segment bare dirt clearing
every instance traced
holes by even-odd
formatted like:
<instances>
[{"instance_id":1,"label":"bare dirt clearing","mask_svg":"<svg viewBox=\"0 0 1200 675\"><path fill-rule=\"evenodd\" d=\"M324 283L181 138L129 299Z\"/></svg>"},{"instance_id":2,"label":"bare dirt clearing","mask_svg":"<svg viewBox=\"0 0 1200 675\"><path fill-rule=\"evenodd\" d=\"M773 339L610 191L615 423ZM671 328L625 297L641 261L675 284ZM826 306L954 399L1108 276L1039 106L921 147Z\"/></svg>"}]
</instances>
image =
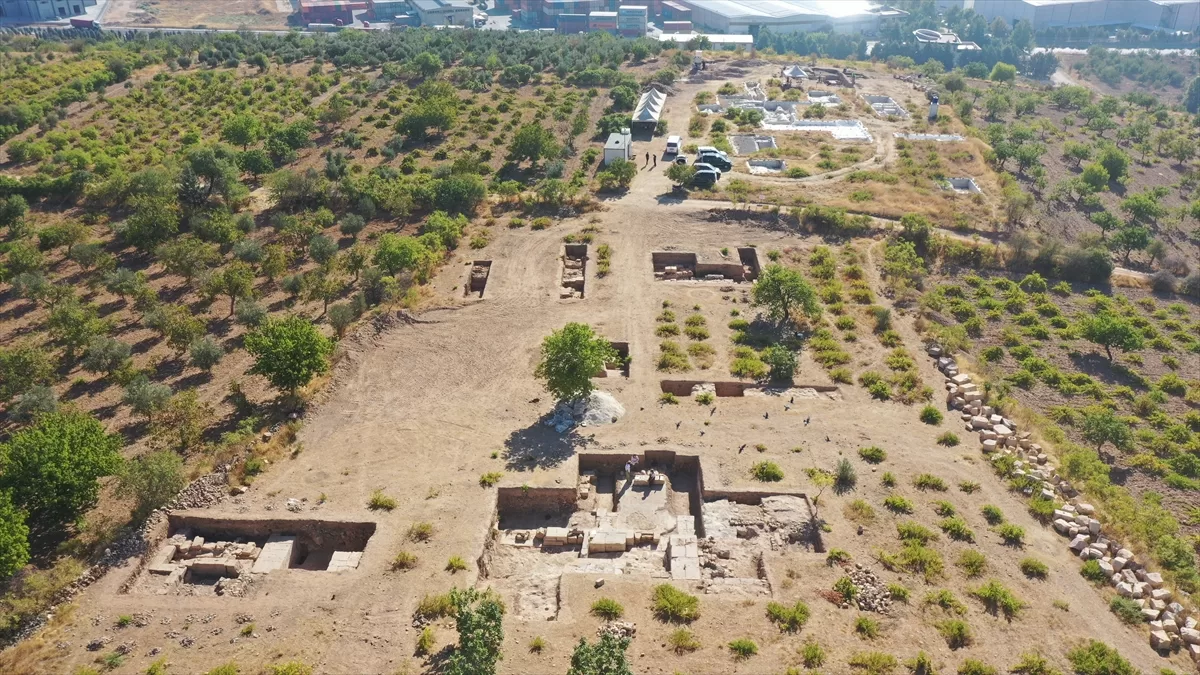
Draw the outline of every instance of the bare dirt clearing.
<instances>
[{"instance_id":1,"label":"bare dirt clearing","mask_svg":"<svg viewBox=\"0 0 1200 675\"><path fill-rule=\"evenodd\" d=\"M292 9L290 2L281 3L274 0L113 0L104 16L104 24L114 26L153 26L157 27L216 28L287 29ZM280 10L284 4L288 5L286 11Z\"/></svg>"}]
</instances>

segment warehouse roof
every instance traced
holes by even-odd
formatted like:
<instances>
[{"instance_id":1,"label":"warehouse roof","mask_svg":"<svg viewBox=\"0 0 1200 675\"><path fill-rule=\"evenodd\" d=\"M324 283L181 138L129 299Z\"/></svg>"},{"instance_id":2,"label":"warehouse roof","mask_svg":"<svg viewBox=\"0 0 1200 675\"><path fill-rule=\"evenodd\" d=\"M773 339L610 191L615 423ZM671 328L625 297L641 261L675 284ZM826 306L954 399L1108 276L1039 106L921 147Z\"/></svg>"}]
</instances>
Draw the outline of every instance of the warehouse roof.
<instances>
[{"instance_id":1,"label":"warehouse roof","mask_svg":"<svg viewBox=\"0 0 1200 675\"><path fill-rule=\"evenodd\" d=\"M715 13L730 19L787 19L803 16L822 16L832 18L839 18L872 13L879 8L879 3L863 0L687 0L683 4Z\"/></svg>"}]
</instances>

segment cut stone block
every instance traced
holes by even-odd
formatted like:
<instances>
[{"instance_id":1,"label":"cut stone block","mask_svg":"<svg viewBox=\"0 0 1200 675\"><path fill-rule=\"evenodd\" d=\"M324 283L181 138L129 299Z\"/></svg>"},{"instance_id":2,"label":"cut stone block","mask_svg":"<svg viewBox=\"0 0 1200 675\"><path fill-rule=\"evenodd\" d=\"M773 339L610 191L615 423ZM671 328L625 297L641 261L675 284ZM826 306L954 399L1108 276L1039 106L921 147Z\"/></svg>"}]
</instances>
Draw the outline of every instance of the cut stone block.
<instances>
[{"instance_id":1,"label":"cut stone block","mask_svg":"<svg viewBox=\"0 0 1200 675\"><path fill-rule=\"evenodd\" d=\"M1190 645L1200 645L1200 631L1187 627L1182 627L1179 632L1180 636L1184 642Z\"/></svg>"},{"instance_id":2,"label":"cut stone block","mask_svg":"<svg viewBox=\"0 0 1200 675\"><path fill-rule=\"evenodd\" d=\"M272 534L263 547L251 570L254 573L267 573L278 570L289 568L293 562L297 553L296 546L296 537L292 535L286 535Z\"/></svg>"},{"instance_id":3,"label":"cut stone block","mask_svg":"<svg viewBox=\"0 0 1200 675\"><path fill-rule=\"evenodd\" d=\"M335 551L332 555L327 571L335 572L356 569L359 565L362 556L362 552L355 552Z\"/></svg>"},{"instance_id":4,"label":"cut stone block","mask_svg":"<svg viewBox=\"0 0 1200 675\"><path fill-rule=\"evenodd\" d=\"M1153 649L1160 650L1170 649L1171 638L1165 631L1157 630L1150 633L1150 644Z\"/></svg>"}]
</instances>

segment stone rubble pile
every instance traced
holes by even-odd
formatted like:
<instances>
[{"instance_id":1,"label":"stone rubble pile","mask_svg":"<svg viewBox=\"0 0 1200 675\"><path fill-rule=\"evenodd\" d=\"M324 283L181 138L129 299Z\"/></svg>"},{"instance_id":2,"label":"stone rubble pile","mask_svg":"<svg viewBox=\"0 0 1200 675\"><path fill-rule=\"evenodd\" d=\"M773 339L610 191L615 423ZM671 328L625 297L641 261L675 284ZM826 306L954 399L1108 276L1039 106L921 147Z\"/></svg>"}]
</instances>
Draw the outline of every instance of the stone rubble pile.
<instances>
[{"instance_id":1,"label":"stone rubble pile","mask_svg":"<svg viewBox=\"0 0 1200 675\"><path fill-rule=\"evenodd\" d=\"M891 599L886 583L873 572L860 563L855 563L853 567L847 574L859 591L855 601L860 610L887 614L890 609Z\"/></svg>"},{"instance_id":2,"label":"stone rubble pile","mask_svg":"<svg viewBox=\"0 0 1200 675\"><path fill-rule=\"evenodd\" d=\"M627 638L631 639L635 636L636 630L635 624L631 622L619 621L610 621L599 627L597 631L597 636L602 637L605 635L610 635L616 638Z\"/></svg>"},{"instance_id":3,"label":"stone rubble pile","mask_svg":"<svg viewBox=\"0 0 1200 675\"><path fill-rule=\"evenodd\" d=\"M596 426L614 423L620 419L626 412L624 408L611 394L601 391L593 391L587 398L560 402L545 420L543 425L553 427L557 433L564 433L577 426Z\"/></svg>"},{"instance_id":4,"label":"stone rubble pile","mask_svg":"<svg viewBox=\"0 0 1200 675\"><path fill-rule=\"evenodd\" d=\"M1094 517L1095 507L1080 500L1078 492L1057 471L1039 445L1031 441L1029 432L1019 432L1012 420L1000 416L984 403L983 392L970 376L960 372L953 357L945 355L941 345L928 346L927 353L936 360L937 367L946 376L947 408L959 410L967 430L977 432L983 452L990 454L993 464L1005 457L1014 457L1012 476L1030 478L1037 487L1026 487L1023 492L1030 497L1036 490L1040 497L1057 503L1051 527L1069 541L1068 546L1082 561L1095 560L1119 595L1134 600L1142 609L1142 617L1150 626L1149 644L1155 650L1166 651L1182 648L1194 662L1200 664L1200 623L1191 610L1174 599L1170 590L1166 589L1161 574L1147 570L1129 549L1105 535L1101 522Z\"/></svg>"}]
</instances>

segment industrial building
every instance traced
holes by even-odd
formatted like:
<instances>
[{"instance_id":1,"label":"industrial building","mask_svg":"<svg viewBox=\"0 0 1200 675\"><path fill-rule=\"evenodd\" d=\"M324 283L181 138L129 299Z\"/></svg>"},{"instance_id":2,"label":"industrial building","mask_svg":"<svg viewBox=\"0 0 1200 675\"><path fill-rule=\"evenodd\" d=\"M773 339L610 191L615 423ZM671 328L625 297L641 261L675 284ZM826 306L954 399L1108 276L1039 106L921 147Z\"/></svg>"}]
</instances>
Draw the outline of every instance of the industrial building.
<instances>
[{"instance_id":1,"label":"industrial building","mask_svg":"<svg viewBox=\"0 0 1200 675\"><path fill-rule=\"evenodd\" d=\"M97 5L97 0L0 0L0 18L35 21L51 21L68 18L86 13L88 7Z\"/></svg>"},{"instance_id":2,"label":"industrial building","mask_svg":"<svg viewBox=\"0 0 1200 675\"><path fill-rule=\"evenodd\" d=\"M300 0L300 13L302 24L329 24L352 25L355 20L354 13L368 9L368 4L366 0Z\"/></svg>"},{"instance_id":3,"label":"industrial building","mask_svg":"<svg viewBox=\"0 0 1200 675\"><path fill-rule=\"evenodd\" d=\"M978 44L968 41L962 41L955 33L944 33L930 29L916 29L913 34L918 43L928 46L935 46L953 52L977 51L981 49Z\"/></svg>"},{"instance_id":4,"label":"industrial building","mask_svg":"<svg viewBox=\"0 0 1200 675\"><path fill-rule=\"evenodd\" d=\"M474 11L473 7L460 0L411 0L411 5L419 18L421 26L474 26Z\"/></svg>"},{"instance_id":5,"label":"industrial building","mask_svg":"<svg viewBox=\"0 0 1200 675\"><path fill-rule=\"evenodd\" d=\"M375 21L390 21L399 16L407 15L410 11L410 7L407 0L369 0L369 6L372 16Z\"/></svg>"},{"instance_id":6,"label":"industrial building","mask_svg":"<svg viewBox=\"0 0 1200 675\"><path fill-rule=\"evenodd\" d=\"M775 33L830 31L841 33L875 33L884 18L904 16L904 11L894 9L866 0L673 0L677 4L690 8L692 23L716 33L757 35L763 28Z\"/></svg>"},{"instance_id":7,"label":"industrial building","mask_svg":"<svg viewBox=\"0 0 1200 675\"><path fill-rule=\"evenodd\" d=\"M1020 20L1028 20L1036 30L1056 27L1122 26L1127 25L1145 29L1194 32L1200 27L1200 3L1196 0L974 0L973 4L963 4L990 20L1001 17L1011 25Z\"/></svg>"}]
</instances>

